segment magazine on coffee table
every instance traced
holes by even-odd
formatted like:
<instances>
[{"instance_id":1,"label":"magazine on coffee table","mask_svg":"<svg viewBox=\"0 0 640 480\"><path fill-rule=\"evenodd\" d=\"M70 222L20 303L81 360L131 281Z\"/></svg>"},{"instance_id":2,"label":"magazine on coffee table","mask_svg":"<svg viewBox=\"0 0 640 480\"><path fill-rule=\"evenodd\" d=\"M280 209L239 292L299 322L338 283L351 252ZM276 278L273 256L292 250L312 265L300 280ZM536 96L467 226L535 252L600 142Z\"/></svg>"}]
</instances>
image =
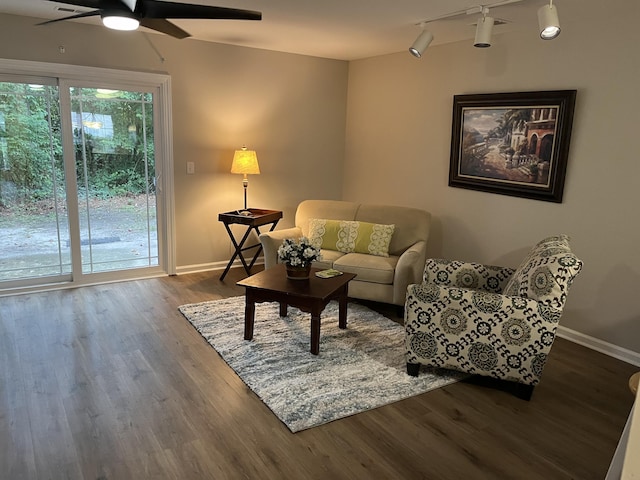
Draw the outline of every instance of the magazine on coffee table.
<instances>
[{"instance_id":1,"label":"magazine on coffee table","mask_svg":"<svg viewBox=\"0 0 640 480\"><path fill-rule=\"evenodd\" d=\"M333 269L326 269L328 270L324 270L316 272L315 275L320 278L330 278L344 274L341 271Z\"/></svg>"}]
</instances>

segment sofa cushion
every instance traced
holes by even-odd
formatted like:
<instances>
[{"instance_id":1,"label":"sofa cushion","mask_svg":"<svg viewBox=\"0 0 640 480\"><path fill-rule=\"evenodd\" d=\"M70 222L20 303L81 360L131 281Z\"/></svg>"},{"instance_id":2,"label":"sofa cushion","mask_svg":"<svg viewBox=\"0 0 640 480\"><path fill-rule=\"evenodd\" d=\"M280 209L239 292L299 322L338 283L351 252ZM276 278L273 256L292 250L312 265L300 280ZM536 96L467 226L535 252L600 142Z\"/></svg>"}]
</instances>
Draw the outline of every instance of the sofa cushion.
<instances>
[{"instance_id":1,"label":"sofa cushion","mask_svg":"<svg viewBox=\"0 0 640 480\"><path fill-rule=\"evenodd\" d=\"M346 254L333 250L327 250L321 249L321 258L317 261L312 264L313 268L317 268L324 269L334 268L334 262Z\"/></svg>"},{"instance_id":2,"label":"sofa cushion","mask_svg":"<svg viewBox=\"0 0 640 480\"><path fill-rule=\"evenodd\" d=\"M384 257L358 253L348 253L336 259L333 264L333 268L348 273L354 273L357 275L356 280L366 282L385 284L389 285L393 284L395 268L399 257L395 256Z\"/></svg>"},{"instance_id":3,"label":"sofa cushion","mask_svg":"<svg viewBox=\"0 0 640 480\"><path fill-rule=\"evenodd\" d=\"M515 272L505 287L504 294L512 296L520 296L535 300L553 309L559 310L563 308L568 290L574 279L580 272L582 268L582 262L571 251L569 245L569 239L565 234L546 238L536 244Z\"/></svg>"},{"instance_id":4,"label":"sofa cushion","mask_svg":"<svg viewBox=\"0 0 640 480\"><path fill-rule=\"evenodd\" d=\"M354 252L386 257L389 257L389 246L395 229L395 225L386 225L367 222L353 221L352 226L356 231L355 240L355 245Z\"/></svg>"}]
</instances>

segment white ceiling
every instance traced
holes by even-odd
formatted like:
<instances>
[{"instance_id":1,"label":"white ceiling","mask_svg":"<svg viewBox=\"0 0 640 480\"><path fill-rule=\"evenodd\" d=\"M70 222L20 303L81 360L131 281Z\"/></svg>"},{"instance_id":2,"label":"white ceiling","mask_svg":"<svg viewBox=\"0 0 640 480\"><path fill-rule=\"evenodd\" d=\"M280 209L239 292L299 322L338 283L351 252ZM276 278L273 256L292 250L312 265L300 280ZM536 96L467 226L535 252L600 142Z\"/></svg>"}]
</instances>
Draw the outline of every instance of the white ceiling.
<instances>
[{"instance_id":1,"label":"white ceiling","mask_svg":"<svg viewBox=\"0 0 640 480\"><path fill-rule=\"evenodd\" d=\"M192 35L195 39L334 59L351 60L405 51L421 31L418 25L421 21L476 7L481 4L470 0L191 0L173 0L182 2L262 11L262 21L201 20L170 20ZM494 35L514 29L529 29L533 36L537 36L537 9L549 0L523 0L519 3L493 8L489 15L509 22L494 27ZM433 45L474 38L478 13L432 22L428 28L435 34ZM70 14L57 11L56 7L70 6L62 3L39 0L1 0L0 13L5 13L47 19L61 18ZM74 21L95 25L103 29L98 16ZM562 1L572 3L577 0L561 0L558 7L562 20ZM55 29L58 23L37 27ZM486 0L485 5L497 3L497 0ZM72 7L87 12L90 8Z\"/></svg>"}]
</instances>

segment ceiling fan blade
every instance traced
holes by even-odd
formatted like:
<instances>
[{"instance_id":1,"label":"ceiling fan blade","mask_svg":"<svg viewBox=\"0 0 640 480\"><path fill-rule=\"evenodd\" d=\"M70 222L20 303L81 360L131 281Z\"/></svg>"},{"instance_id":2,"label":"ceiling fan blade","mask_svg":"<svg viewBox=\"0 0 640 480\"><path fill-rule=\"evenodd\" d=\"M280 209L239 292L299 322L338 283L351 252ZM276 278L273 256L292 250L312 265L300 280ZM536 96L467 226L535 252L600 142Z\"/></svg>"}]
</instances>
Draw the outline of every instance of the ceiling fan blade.
<instances>
[{"instance_id":1,"label":"ceiling fan blade","mask_svg":"<svg viewBox=\"0 0 640 480\"><path fill-rule=\"evenodd\" d=\"M139 20L142 26L171 36L180 39L190 37L189 33L167 20L168 18L175 19L219 19L242 20L262 20L262 13L257 11L202 5L189 4L155 0L65 0L57 3L65 3L71 5L91 8L95 10L63 18L43 22L37 25L43 25L68 20L94 16L112 14L126 16L133 16Z\"/></svg>"},{"instance_id":2,"label":"ceiling fan blade","mask_svg":"<svg viewBox=\"0 0 640 480\"><path fill-rule=\"evenodd\" d=\"M166 34L179 39L190 37L191 35L174 24L164 19L144 18L140 20L140 24L144 27Z\"/></svg>"},{"instance_id":3,"label":"ceiling fan blade","mask_svg":"<svg viewBox=\"0 0 640 480\"><path fill-rule=\"evenodd\" d=\"M134 11L138 0L63 0L47 0L56 3L60 3L82 7L85 7L99 10L102 9L119 9L125 7L132 12Z\"/></svg>"},{"instance_id":4,"label":"ceiling fan blade","mask_svg":"<svg viewBox=\"0 0 640 480\"><path fill-rule=\"evenodd\" d=\"M262 16L262 12L221 7L189 4L151 0L139 0L137 9L135 13L141 15L142 18L160 18L183 19L220 19L243 20L261 20Z\"/></svg>"},{"instance_id":5,"label":"ceiling fan blade","mask_svg":"<svg viewBox=\"0 0 640 480\"><path fill-rule=\"evenodd\" d=\"M86 12L79 14L62 18L51 20L36 24L36 26L49 24L58 22L68 20L87 17L100 15L100 11L99 10L95 10L95 11Z\"/></svg>"},{"instance_id":6,"label":"ceiling fan blade","mask_svg":"<svg viewBox=\"0 0 640 480\"><path fill-rule=\"evenodd\" d=\"M67 0L61 1L63 0L57 1L57 0L53 3L60 3L77 6L90 8L95 9L99 9L103 7L105 2L101 0ZM48 0L53 1L55 0Z\"/></svg>"}]
</instances>

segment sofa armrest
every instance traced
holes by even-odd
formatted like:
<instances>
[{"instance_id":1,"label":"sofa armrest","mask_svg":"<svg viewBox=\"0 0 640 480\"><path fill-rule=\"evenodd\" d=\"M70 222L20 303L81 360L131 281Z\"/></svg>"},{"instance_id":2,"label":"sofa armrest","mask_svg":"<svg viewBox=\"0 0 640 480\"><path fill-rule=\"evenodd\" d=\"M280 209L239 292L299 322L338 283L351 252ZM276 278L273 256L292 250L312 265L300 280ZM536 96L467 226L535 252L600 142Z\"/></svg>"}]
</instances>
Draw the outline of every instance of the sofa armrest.
<instances>
[{"instance_id":1,"label":"sofa armrest","mask_svg":"<svg viewBox=\"0 0 640 480\"><path fill-rule=\"evenodd\" d=\"M511 268L468 262L454 261L442 259L428 259L425 264L423 276L423 282L428 283L434 283L441 286L445 286L481 290L494 293L502 293L504 289L515 270Z\"/></svg>"},{"instance_id":2,"label":"sofa armrest","mask_svg":"<svg viewBox=\"0 0 640 480\"><path fill-rule=\"evenodd\" d=\"M425 260L427 243L424 241L418 241L402 253L399 258L395 268L393 286L394 290L393 295L393 304L402 305L406 296L408 285L420 282L423 271L423 267Z\"/></svg>"},{"instance_id":3,"label":"sofa armrest","mask_svg":"<svg viewBox=\"0 0 640 480\"><path fill-rule=\"evenodd\" d=\"M259 235L259 239L263 248L263 252L265 265L265 269L269 269L278 263L277 249L283 244L284 239L290 238L299 239L302 235L302 230L298 227L293 227L291 228L262 233Z\"/></svg>"},{"instance_id":4,"label":"sofa armrest","mask_svg":"<svg viewBox=\"0 0 640 480\"><path fill-rule=\"evenodd\" d=\"M408 363L421 364L439 368L452 369L532 385L537 384L555 337L560 315L555 310L547 309L537 301L521 297L437 285L433 283L409 285L405 307L406 357Z\"/></svg>"}]
</instances>

